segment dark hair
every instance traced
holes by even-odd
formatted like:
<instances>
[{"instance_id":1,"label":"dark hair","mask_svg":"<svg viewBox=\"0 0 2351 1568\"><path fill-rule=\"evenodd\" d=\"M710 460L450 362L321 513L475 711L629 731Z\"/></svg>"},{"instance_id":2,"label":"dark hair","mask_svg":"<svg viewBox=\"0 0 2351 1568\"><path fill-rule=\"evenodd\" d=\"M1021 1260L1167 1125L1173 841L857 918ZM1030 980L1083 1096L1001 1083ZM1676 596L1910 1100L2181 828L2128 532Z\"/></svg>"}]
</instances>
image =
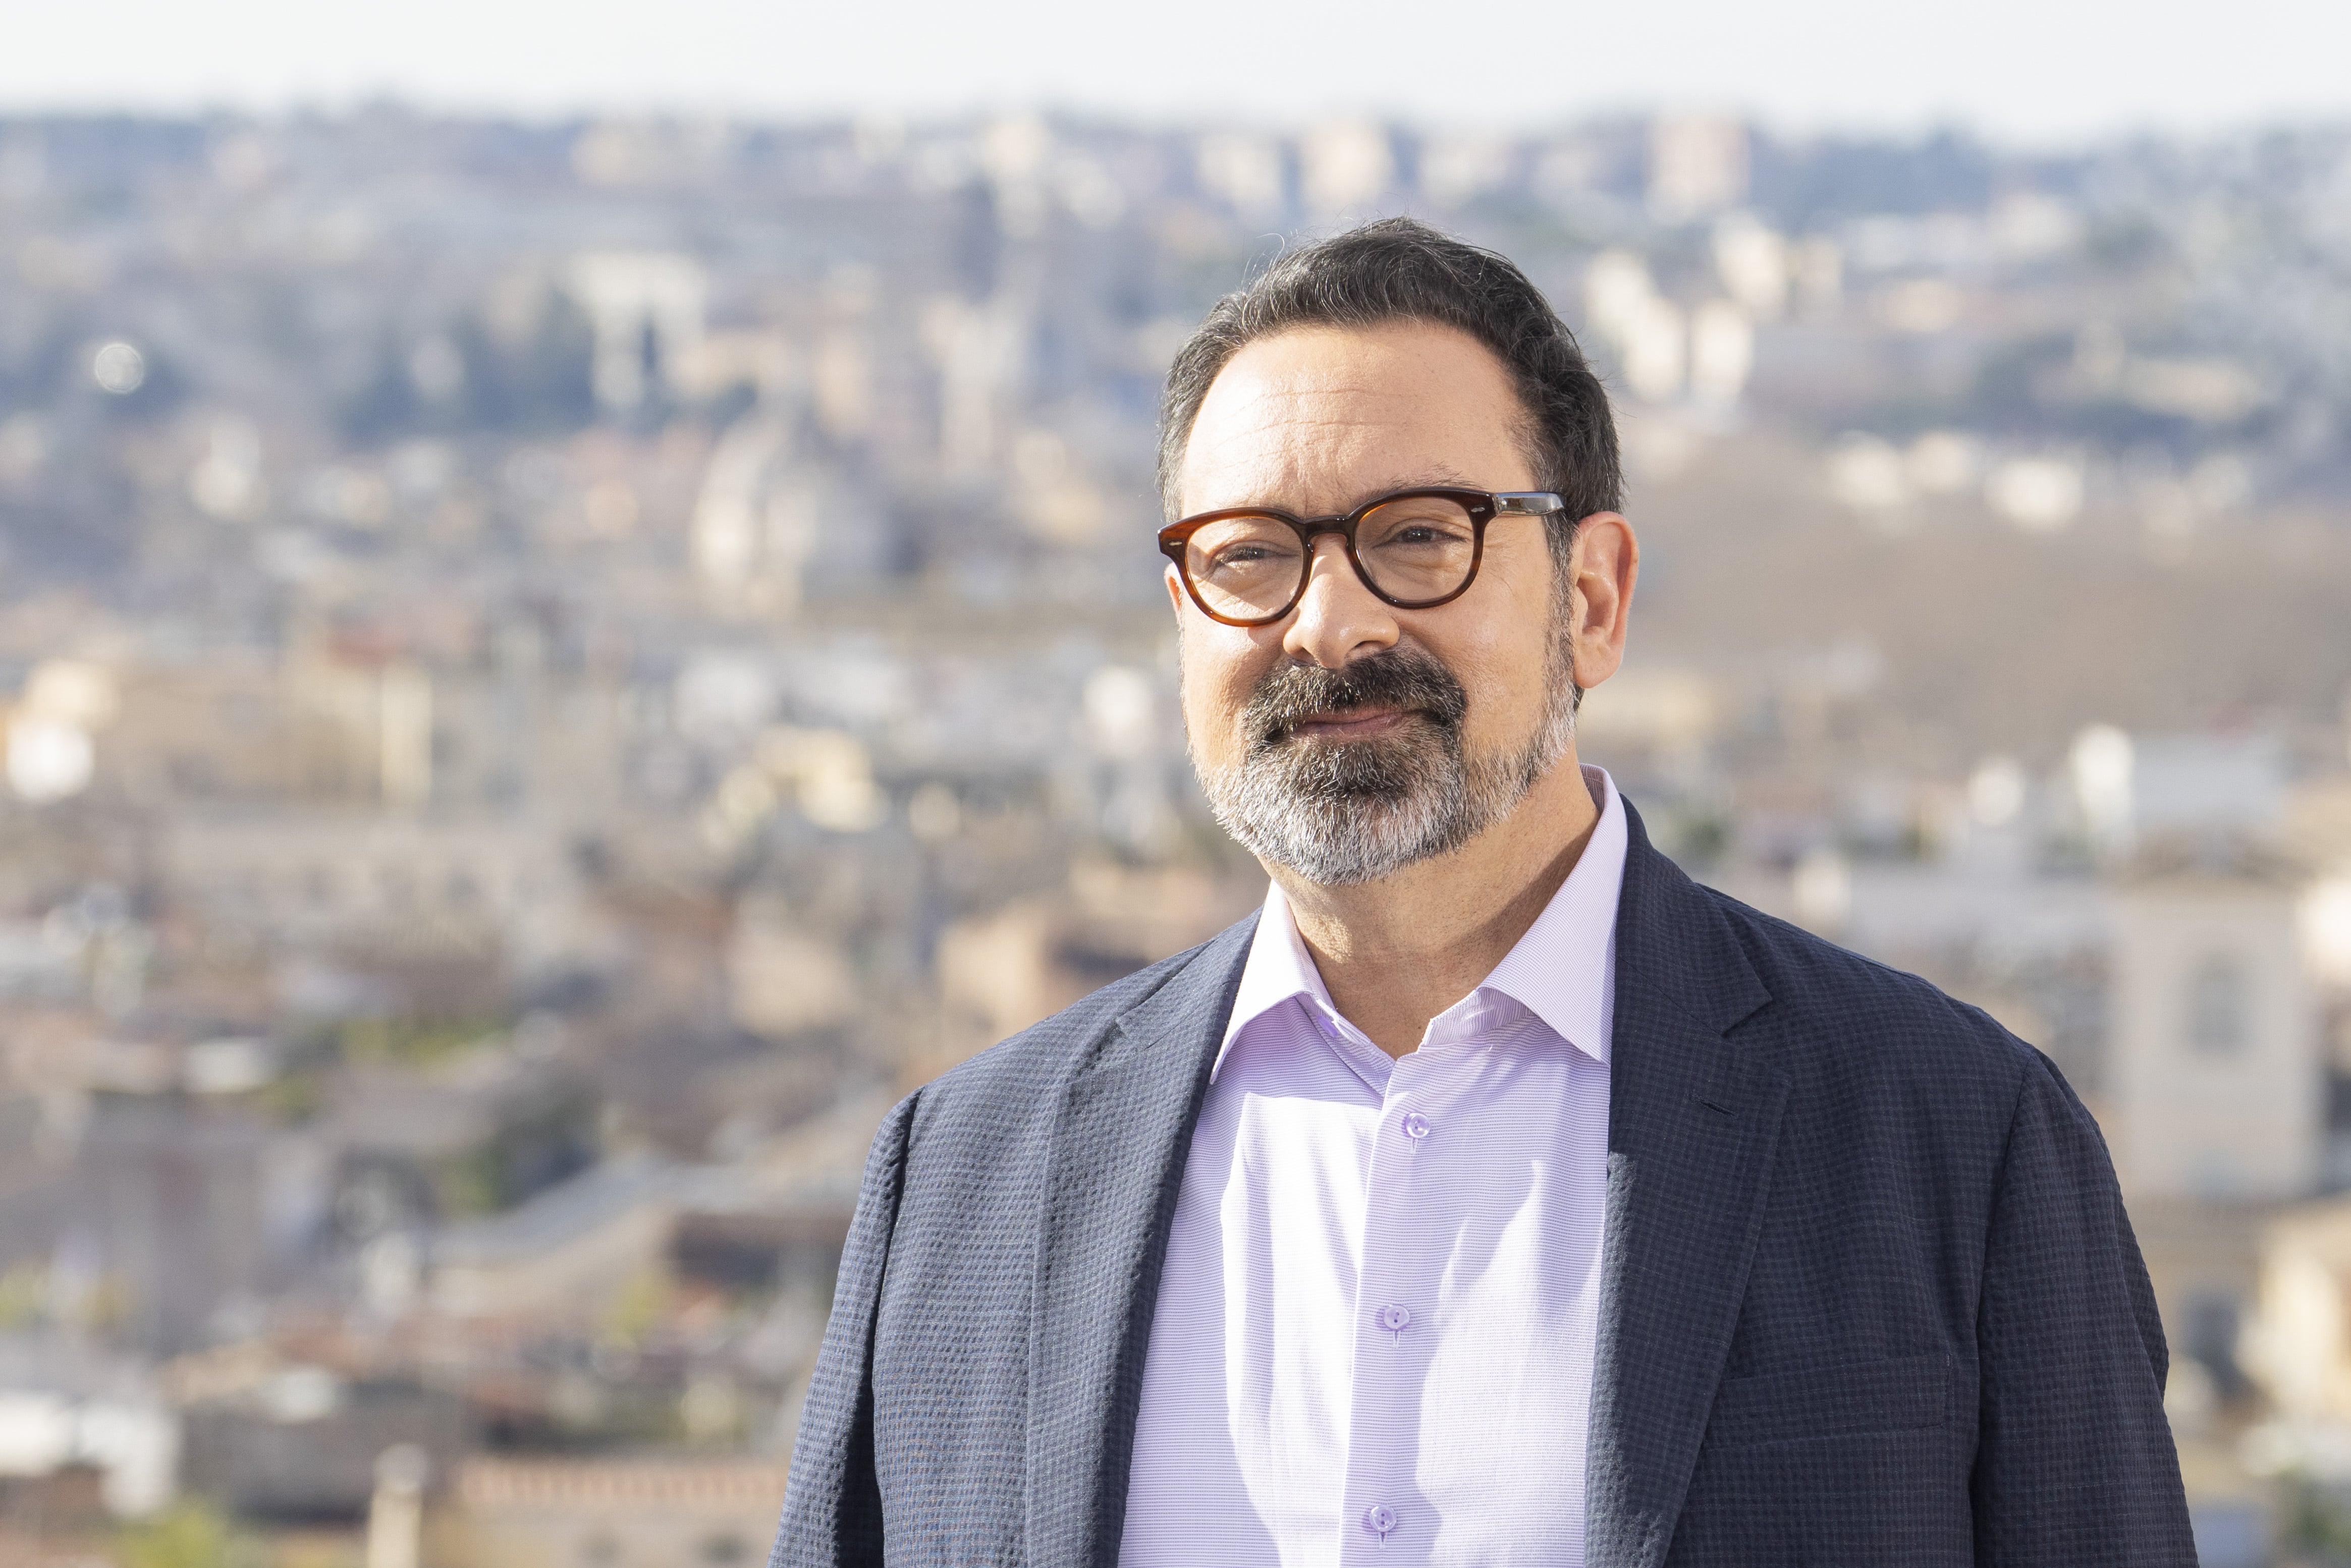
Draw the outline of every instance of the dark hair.
<instances>
[{"instance_id":1,"label":"dark hair","mask_svg":"<svg viewBox=\"0 0 2351 1568\"><path fill-rule=\"evenodd\" d=\"M1568 510L1552 521L1552 541L1563 557L1578 518L1621 507L1622 482L1616 434L1605 392L1564 323L1525 274L1505 256L1474 246L1411 218L1395 217L1368 224L1280 256L1248 286L1219 299L1173 361L1162 403L1157 476L1165 509L1174 516L1178 472L1197 413L1211 384L1236 352L1251 341L1298 327L1366 328L1398 320L1424 320L1461 329L1492 350L1509 371L1527 417L1522 435L1540 486L1561 495Z\"/></svg>"}]
</instances>

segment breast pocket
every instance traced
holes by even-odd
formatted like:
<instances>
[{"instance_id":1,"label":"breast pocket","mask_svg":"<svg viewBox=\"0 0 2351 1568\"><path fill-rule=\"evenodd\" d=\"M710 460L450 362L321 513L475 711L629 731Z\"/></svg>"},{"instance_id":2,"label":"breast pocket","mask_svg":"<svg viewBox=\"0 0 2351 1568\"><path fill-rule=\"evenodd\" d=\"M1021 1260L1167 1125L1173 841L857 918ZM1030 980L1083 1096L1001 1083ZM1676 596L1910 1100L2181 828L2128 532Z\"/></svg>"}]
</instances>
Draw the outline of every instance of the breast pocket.
<instances>
[{"instance_id":1,"label":"breast pocket","mask_svg":"<svg viewBox=\"0 0 2351 1568\"><path fill-rule=\"evenodd\" d=\"M1938 1353L1910 1357L1839 1364L1727 1379L1721 1384L1708 1425L1708 1445L1742 1446L1930 1428L1943 1425L1950 1416L1952 1370L1948 1357Z\"/></svg>"}]
</instances>

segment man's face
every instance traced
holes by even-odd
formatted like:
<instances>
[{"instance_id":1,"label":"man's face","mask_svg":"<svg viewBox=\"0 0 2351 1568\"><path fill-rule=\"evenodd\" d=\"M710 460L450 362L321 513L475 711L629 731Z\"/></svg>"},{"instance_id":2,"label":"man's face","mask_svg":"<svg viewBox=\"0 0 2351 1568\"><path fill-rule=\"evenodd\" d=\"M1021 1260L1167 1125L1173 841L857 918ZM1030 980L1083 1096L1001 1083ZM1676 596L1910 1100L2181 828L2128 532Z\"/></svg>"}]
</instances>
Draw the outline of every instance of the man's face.
<instances>
[{"instance_id":1,"label":"man's face","mask_svg":"<svg viewBox=\"0 0 2351 1568\"><path fill-rule=\"evenodd\" d=\"M1461 598L1429 610L1398 611L1377 599L1353 572L1338 535L1319 538L1307 592L1288 618L1262 628L1230 628L1197 612L1171 566L1167 583L1183 632L1183 706L1193 758L1221 821L1259 855L1324 884L1369 881L1466 841L1509 810L1567 748L1572 727L1569 653L1544 520L1510 516L1489 524L1478 577ZM1387 491L1434 485L1506 492L1538 488L1520 435L1527 417L1501 363L1479 342L1450 328L1406 321L1367 329L1300 329L1259 340L1239 350L1212 383L1192 430L1178 478L1183 514L1259 505L1309 517L1343 514Z\"/></svg>"}]
</instances>

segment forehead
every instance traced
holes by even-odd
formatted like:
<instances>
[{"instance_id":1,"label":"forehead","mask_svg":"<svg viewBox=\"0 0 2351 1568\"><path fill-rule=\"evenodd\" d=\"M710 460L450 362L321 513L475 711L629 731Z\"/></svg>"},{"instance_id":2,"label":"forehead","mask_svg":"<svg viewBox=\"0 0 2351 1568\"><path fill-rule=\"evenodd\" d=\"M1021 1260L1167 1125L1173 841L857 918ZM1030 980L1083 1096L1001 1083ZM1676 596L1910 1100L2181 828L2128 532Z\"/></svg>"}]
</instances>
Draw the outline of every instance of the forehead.
<instances>
[{"instance_id":1,"label":"forehead","mask_svg":"<svg viewBox=\"0 0 2351 1568\"><path fill-rule=\"evenodd\" d=\"M1365 329L1300 328L1256 340L1238 351L1212 382L1196 418L1179 472L1182 510L1186 514L1239 505L1276 505L1298 510L1342 511L1385 487L1402 484L1456 483L1496 490L1533 487L1521 438L1526 415L1502 362L1479 340L1452 327L1403 320Z\"/></svg>"}]
</instances>

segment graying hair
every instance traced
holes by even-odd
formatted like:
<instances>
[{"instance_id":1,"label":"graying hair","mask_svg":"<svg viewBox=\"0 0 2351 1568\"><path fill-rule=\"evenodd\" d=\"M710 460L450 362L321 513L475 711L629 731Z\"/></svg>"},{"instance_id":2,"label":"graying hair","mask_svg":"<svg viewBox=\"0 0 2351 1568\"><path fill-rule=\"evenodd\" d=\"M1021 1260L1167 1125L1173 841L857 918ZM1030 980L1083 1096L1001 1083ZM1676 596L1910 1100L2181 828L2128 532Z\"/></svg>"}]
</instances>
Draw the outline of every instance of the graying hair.
<instances>
[{"instance_id":1,"label":"graying hair","mask_svg":"<svg viewBox=\"0 0 2351 1568\"><path fill-rule=\"evenodd\" d=\"M1298 756L1256 734L1241 758L1224 768L1208 768L1194 749L1194 765L1216 819L1244 848L1322 886L1354 885L1386 878L1412 863L1458 850L1507 816L1566 754L1573 739L1579 692L1573 680L1566 639L1553 628L1543 714L1533 734L1516 750L1478 758L1467 755L1461 727L1468 701L1458 682L1433 655L1408 643L1380 656L1420 681L1446 687L1451 701L1438 700L1429 731L1401 743L1372 741ZM1268 679L1323 688L1346 683L1350 673L1277 667ZM1261 711L1265 684L1249 710Z\"/></svg>"},{"instance_id":2,"label":"graying hair","mask_svg":"<svg viewBox=\"0 0 2351 1568\"><path fill-rule=\"evenodd\" d=\"M1509 373L1527 416L1520 433L1540 487L1560 494L1567 510L1551 520L1550 539L1562 576L1579 518L1622 507L1622 477L1616 434L1605 392L1568 329L1538 288L1513 262L1411 219L1400 217L1374 222L1283 255L1245 287L1220 298L1174 359L1161 405L1157 479L1166 516L1176 516L1179 472L1195 421L1213 381L1238 350L1254 340L1302 326L1364 328L1417 319L1463 330L1495 353Z\"/></svg>"}]
</instances>

